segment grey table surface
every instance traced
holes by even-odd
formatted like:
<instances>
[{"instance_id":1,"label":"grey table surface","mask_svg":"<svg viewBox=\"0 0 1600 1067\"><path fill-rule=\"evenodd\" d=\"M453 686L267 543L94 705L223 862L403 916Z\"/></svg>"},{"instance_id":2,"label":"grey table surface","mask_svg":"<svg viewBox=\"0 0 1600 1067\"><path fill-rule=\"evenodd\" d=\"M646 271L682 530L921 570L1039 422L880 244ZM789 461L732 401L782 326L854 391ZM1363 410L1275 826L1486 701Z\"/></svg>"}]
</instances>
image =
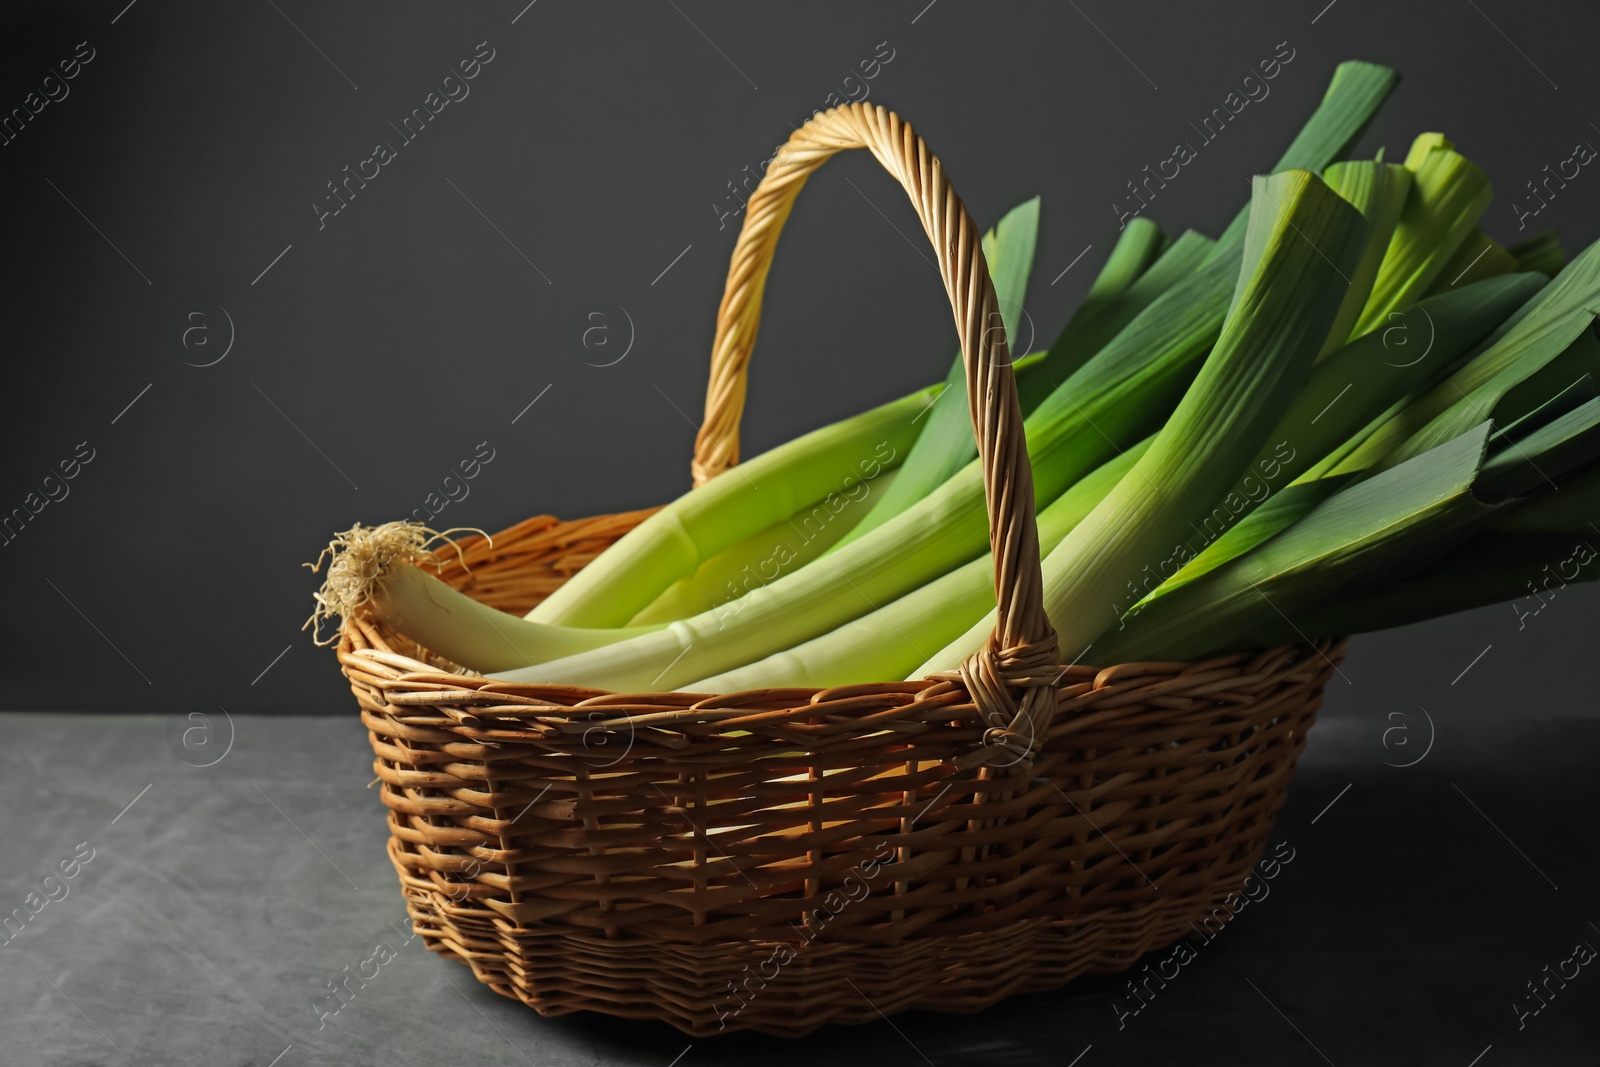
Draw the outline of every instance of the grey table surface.
<instances>
[{"instance_id":1,"label":"grey table surface","mask_svg":"<svg viewBox=\"0 0 1600 1067\"><path fill-rule=\"evenodd\" d=\"M1293 853L1252 903L1136 1012L1123 977L1087 978L1057 993L1021 996L974 1016L915 1013L788 1042L748 1035L694 1041L662 1025L581 1015L548 1020L476 983L465 966L429 954L410 933L385 844L384 811L371 789L371 750L356 718L210 716L12 714L1 717L0 913L13 916L0 947L0 1063L8 1065L558 1065L856 1064L1405 1064L1594 1064L1600 1051L1600 968L1568 963L1580 942L1600 947L1600 866L1593 844L1600 785L1592 769L1600 738L1588 647L1600 598L1577 590L1548 608L1566 621L1518 620L1503 606L1443 621L1459 659L1439 660L1440 634L1406 630L1357 640L1324 709L1273 837ZM328 989L382 946L394 957L334 1015ZM182 729L208 725L213 746L183 745ZM1527 983L1543 982L1542 1008Z\"/></svg>"}]
</instances>

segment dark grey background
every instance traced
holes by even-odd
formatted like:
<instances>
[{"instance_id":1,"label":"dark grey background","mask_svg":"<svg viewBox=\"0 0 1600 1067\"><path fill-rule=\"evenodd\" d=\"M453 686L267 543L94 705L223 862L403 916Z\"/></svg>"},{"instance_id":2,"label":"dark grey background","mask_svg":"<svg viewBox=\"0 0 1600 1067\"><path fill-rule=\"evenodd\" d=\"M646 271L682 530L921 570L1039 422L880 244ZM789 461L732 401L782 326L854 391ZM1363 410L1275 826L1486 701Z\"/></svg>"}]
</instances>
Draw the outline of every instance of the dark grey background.
<instances>
[{"instance_id":1,"label":"dark grey background","mask_svg":"<svg viewBox=\"0 0 1600 1067\"><path fill-rule=\"evenodd\" d=\"M925 134L981 223L1042 192L1045 225L1027 307L1047 339L1083 292L1115 236L1111 201L1284 40L1296 58L1151 207L1165 227L1218 231L1318 100L1337 60L1363 57L1399 66L1406 79L1361 147L1401 152L1416 132L1440 128L1489 169L1501 194L1485 225L1501 240L1516 237L1515 190L1597 131L1596 10L1589 4L1495 0L1303 3L738 5L705 3L428 5L113 1L91 4L9 3L1 17L0 114L87 40L97 55L0 156L9 342L0 514L19 504L83 440L96 458L1 554L0 708L108 713L6 716L0 755L0 912L14 907L82 839L99 850L71 892L0 952L0 1061L36 1064L801 1064L1555 1064L1593 1064L1600 979L1586 971L1522 1030L1511 1007L1525 983L1599 935L1593 640L1600 595L1567 590L1523 626L1505 605L1354 642L1274 835L1298 850L1295 865L1145 1012L1118 1029L1119 978L1088 980L971 1018L917 1015L786 1044L749 1037L692 1044L670 1029L589 1017L544 1021L412 944L339 1019L320 1031L311 1000L404 919L369 778L370 753L333 657L299 632L316 580L300 569L338 528L405 516L484 440L495 457L437 522L496 529L539 511L574 517L658 502L684 489L713 321L736 219L720 229L714 204L885 41L895 54L870 87ZM747 419L748 454L939 376L953 351L948 314L913 215L894 186L859 152L828 164L799 201L772 277ZM319 232L311 203L484 40L496 57L390 166ZM1584 172L1535 222L1560 228L1571 251L1600 235L1600 179ZM584 313L617 306L633 320L634 347L611 367L577 343ZM207 768L174 737L206 714L227 760Z\"/></svg>"}]
</instances>

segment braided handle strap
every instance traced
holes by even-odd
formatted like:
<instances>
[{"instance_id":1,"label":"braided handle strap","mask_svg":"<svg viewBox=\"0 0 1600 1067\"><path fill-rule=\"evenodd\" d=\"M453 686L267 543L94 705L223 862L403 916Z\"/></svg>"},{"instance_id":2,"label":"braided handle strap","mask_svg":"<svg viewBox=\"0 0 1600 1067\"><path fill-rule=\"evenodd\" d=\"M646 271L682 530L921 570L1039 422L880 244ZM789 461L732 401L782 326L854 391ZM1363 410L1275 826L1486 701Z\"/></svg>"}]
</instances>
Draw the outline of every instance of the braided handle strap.
<instances>
[{"instance_id":1,"label":"braided handle strap","mask_svg":"<svg viewBox=\"0 0 1600 1067\"><path fill-rule=\"evenodd\" d=\"M942 166L908 124L884 108L855 103L818 114L798 129L774 158L748 202L718 314L704 419L696 441L693 469L696 486L732 467L738 460L738 429L745 397L748 362L758 332L764 288L779 234L806 179L830 157L845 149L867 148L907 191L935 251L962 346L968 398L985 487L998 614L996 626L985 647L920 695L925 698L964 685L987 726L984 746L955 761L957 766L1014 766L1028 763L1053 714L1059 667L1056 636L1045 614L1032 478L1006 334L975 223L946 178Z\"/></svg>"}]
</instances>

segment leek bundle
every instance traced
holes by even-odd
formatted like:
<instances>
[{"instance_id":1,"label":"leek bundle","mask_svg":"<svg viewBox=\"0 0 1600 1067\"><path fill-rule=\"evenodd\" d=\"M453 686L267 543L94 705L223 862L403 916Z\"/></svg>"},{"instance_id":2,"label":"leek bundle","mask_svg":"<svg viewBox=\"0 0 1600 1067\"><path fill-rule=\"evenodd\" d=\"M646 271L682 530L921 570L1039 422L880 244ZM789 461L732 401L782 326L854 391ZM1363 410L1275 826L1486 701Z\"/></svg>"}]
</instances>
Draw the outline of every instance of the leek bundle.
<instances>
[{"instance_id":1,"label":"leek bundle","mask_svg":"<svg viewBox=\"0 0 1600 1067\"><path fill-rule=\"evenodd\" d=\"M1600 576L1600 295L1600 243L1568 260L1554 233L1503 245L1483 229L1490 176L1441 132L1418 135L1401 162L1343 158L1397 81L1386 67L1341 64L1323 101L1226 231L1214 237L1137 218L1123 230L1052 344L1014 364L1035 493L1045 608L1067 661L1183 660L1409 623L1502 600L1530 613L1560 586ZM341 534L315 619L362 612L462 668L511 682L708 693L919 678L955 667L984 644L996 621L985 499L959 353L942 382L809 433L725 472L654 513L521 619L478 604L434 575L433 532L405 523ZM1039 197L1008 211L982 239L1006 332L1016 338L1039 237Z\"/></svg>"}]
</instances>

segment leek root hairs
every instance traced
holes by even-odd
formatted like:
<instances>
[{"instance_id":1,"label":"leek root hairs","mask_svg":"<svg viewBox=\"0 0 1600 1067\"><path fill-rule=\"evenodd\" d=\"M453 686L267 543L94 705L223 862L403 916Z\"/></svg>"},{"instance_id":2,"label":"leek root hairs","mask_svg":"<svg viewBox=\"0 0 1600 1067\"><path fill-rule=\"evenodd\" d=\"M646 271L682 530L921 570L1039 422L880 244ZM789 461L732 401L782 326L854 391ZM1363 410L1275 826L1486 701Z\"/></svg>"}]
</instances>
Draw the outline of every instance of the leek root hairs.
<instances>
[{"instance_id":1,"label":"leek root hairs","mask_svg":"<svg viewBox=\"0 0 1600 1067\"><path fill-rule=\"evenodd\" d=\"M440 542L448 543L466 563L451 534L476 533L488 537L484 531L473 528L454 528L440 533L416 521L397 521L371 527L358 524L350 529L336 534L314 563L302 564L314 573L320 573L324 561L328 561L328 572L323 585L314 595L316 607L302 628L312 630L314 642L319 646L331 645L339 639L336 633L324 639L320 632L321 622L352 617L364 606L372 602L375 590L392 562L439 564L432 546Z\"/></svg>"}]
</instances>

